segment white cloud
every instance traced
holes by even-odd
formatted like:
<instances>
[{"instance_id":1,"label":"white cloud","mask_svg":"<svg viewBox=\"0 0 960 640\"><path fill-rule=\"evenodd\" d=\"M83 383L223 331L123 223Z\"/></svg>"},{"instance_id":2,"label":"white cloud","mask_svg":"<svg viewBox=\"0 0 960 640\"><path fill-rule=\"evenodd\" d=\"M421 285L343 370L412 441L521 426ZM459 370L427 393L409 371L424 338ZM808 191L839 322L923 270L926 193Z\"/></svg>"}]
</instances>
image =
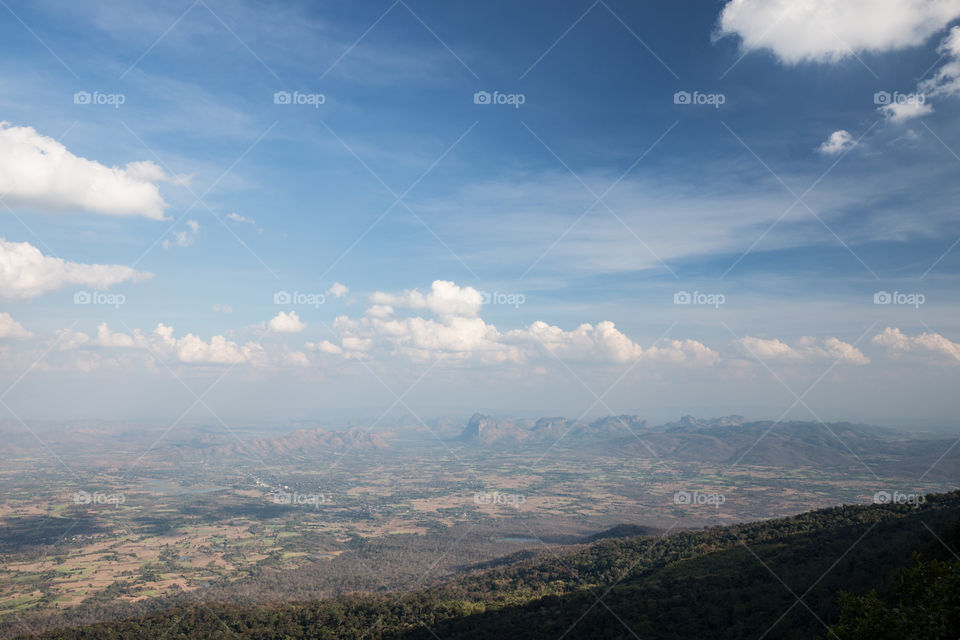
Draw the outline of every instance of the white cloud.
<instances>
[{"instance_id":1,"label":"white cloud","mask_svg":"<svg viewBox=\"0 0 960 640\"><path fill-rule=\"evenodd\" d=\"M511 338L538 345L561 360L621 362L630 362L642 356L644 350L615 328L614 322L601 322L594 326L590 324L582 324L573 331L567 331L542 321L536 321L528 329L512 331L508 334Z\"/></svg>"},{"instance_id":2,"label":"white cloud","mask_svg":"<svg viewBox=\"0 0 960 640\"><path fill-rule=\"evenodd\" d=\"M335 281L326 293L336 299L342 298L344 296L349 292L349 288L345 285Z\"/></svg>"},{"instance_id":3,"label":"white cloud","mask_svg":"<svg viewBox=\"0 0 960 640\"><path fill-rule=\"evenodd\" d=\"M355 320L342 315L334 321L334 329L340 332L342 346L353 356L358 356L379 344L385 355L397 355L419 361L428 358L453 359L463 360L477 356L486 361L502 361L508 359L519 359L519 351L500 343L501 335L495 328L477 317L447 315L438 320L430 318L414 317L404 318L367 316Z\"/></svg>"},{"instance_id":4,"label":"white cloud","mask_svg":"<svg viewBox=\"0 0 960 640\"><path fill-rule=\"evenodd\" d=\"M730 0L722 10L719 21L718 36L735 35L741 38L744 49L765 49L771 51L785 64L794 64L804 61L834 61L862 52L885 52L919 45L960 15L960 0Z\"/></svg>"},{"instance_id":5,"label":"white cloud","mask_svg":"<svg viewBox=\"0 0 960 640\"><path fill-rule=\"evenodd\" d=\"M370 302L379 305L389 305L417 309L425 308L438 315L477 316L483 303L483 297L481 293L471 287L461 287L450 281L437 280L432 283L430 292L424 294L416 289L406 291L402 294L397 295L381 292L376 292L370 296Z\"/></svg>"},{"instance_id":6,"label":"white cloud","mask_svg":"<svg viewBox=\"0 0 960 640\"><path fill-rule=\"evenodd\" d=\"M159 323L155 329L147 334L136 330L134 337L135 344L161 354L175 356L181 363L208 364L264 364L266 355L261 345L251 341L241 346L221 335L215 335L208 342L193 334L188 334L181 338L174 338L173 328Z\"/></svg>"},{"instance_id":7,"label":"white cloud","mask_svg":"<svg viewBox=\"0 0 960 640\"><path fill-rule=\"evenodd\" d=\"M932 354L943 357L944 356L955 361L960 361L960 344L954 342L939 334L925 332L913 337L903 334L899 328L888 327L872 338L873 344L887 348L896 355L912 352L918 352Z\"/></svg>"},{"instance_id":8,"label":"white cloud","mask_svg":"<svg viewBox=\"0 0 960 640\"><path fill-rule=\"evenodd\" d=\"M135 343L132 336L121 333L115 333L110 330L106 323L101 323L98 327L96 342L99 346L110 347L118 347L122 348L133 347Z\"/></svg>"},{"instance_id":9,"label":"white cloud","mask_svg":"<svg viewBox=\"0 0 960 640\"><path fill-rule=\"evenodd\" d=\"M852 135L847 130L837 130L832 133L827 140L822 143L818 148L820 152L829 155L837 155L847 151L857 144Z\"/></svg>"},{"instance_id":10,"label":"white cloud","mask_svg":"<svg viewBox=\"0 0 960 640\"><path fill-rule=\"evenodd\" d=\"M834 337L823 340L822 344L818 344L816 338L807 336L799 339L794 345L790 345L778 339L767 339L747 336L734 342L751 355L762 360L773 360L807 362L819 360L829 360L861 365L867 364L871 361L857 348Z\"/></svg>"},{"instance_id":11,"label":"white cloud","mask_svg":"<svg viewBox=\"0 0 960 640\"><path fill-rule=\"evenodd\" d=\"M162 245L164 249L168 250L172 247L184 248L193 244L199 231L200 226L198 222L194 220L188 220L186 224L188 228L184 230L173 233L173 240L167 239L163 240Z\"/></svg>"},{"instance_id":12,"label":"white cloud","mask_svg":"<svg viewBox=\"0 0 960 640\"><path fill-rule=\"evenodd\" d=\"M3 312L0 315L0 339L8 338L23 339L30 337L32 333L25 329L21 324L14 320L9 313Z\"/></svg>"},{"instance_id":13,"label":"white cloud","mask_svg":"<svg viewBox=\"0 0 960 640\"><path fill-rule=\"evenodd\" d=\"M316 343L309 342L305 345L308 350L315 351L331 355L343 355L344 353L343 349L327 340L323 340L322 342Z\"/></svg>"},{"instance_id":14,"label":"white cloud","mask_svg":"<svg viewBox=\"0 0 960 640\"><path fill-rule=\"evenodd\" d=\"M78 332L67 329L61 329L56 331L55 343L58 350L62 351L75 349L89 345L91 340L90 336L82 332Z\"/></svg>"},{"instance_id":15,"label":"white cloud","mask_svg":"<svg viewBox=\"0 0 960 640\"><path fill-rule=\"evenodd\" d=\"M645 350L617 329L612 321L604 321L593 325L584 323L571 332L538 320L527 329L508 332L508 339L519 341L536 350L545 350L560 360L602 363L626 363L641 359L664 363L706 365L714 364L719 358L718 354L701 343L693 340L674 340Z\"/></svg>"},{"instance_id":16,"label":"white cloud","mask_svg":"<svg viewBox=\"0 0 960 640\"><path fill-rule=\"evenodd\" d=\"M190 175L180 174L172 176L168 174L158 165L151 161L138 161L125 164L125 169L128 176L134 179L149 182L167 182L184 185L188 184L192 178Z\"/></svg>"},{"instance_id":17,"label":"white cloud","mask_svg":"<svg viewBox=\"0 0 960 640\"><path fill-rule=\"evenodd\" d=\"M393 307L388 305L372 305L366 309L366 316L377 318L385 318L393 315L395 311Z\"/></svg>"},{"instance_id":18,"label":"white cloud","mask_svg":"<svg viewBox=\"0 0 960 640\"><path fill-rule=\"evenodd\" d=\"M100 289L106 289L115 284L129 280L136 282L151 278L152 274L135 270L130 267L119 265L82 264L44 255L35 247L26 242L8 242L0 237L0 297L11 299L23 299L32 298L68 285L80 285Z\"/></svg>"},{"instance_id":19,"label":"white cloud","mask_svg":"<svg viewBox=\"0 0 960 640\"><path fill-rule=\"evenodd\" d=\"M48 211L70 211L81 210L99 214L119 216L141 216L157 220L163 220L166 205L155 182L168 179L157 166L149 162L130 163L126 169L111 167L72 154L60 142L39 133L31 127L12 126L7 122L0 122L0 190L10 204Z\"/></svg>"},{"instance_id":20,"label":"white cloud","mask_svg":"<svg viewBox=\"0 0 960 640\"><path fill-rule=\"evenodd\" d=\"M925 101L913 101L907 102L893 103L879 107L878 109L889 122L899 123L915 118L924 116L934 112L933 107Z\"/></svg>"},{"instance_id":21,"label":"white cloud","mask_svg":"<svg viewBox=\"0 0 960 640\"><path fill-rule=\"evenodd\" d=\"M284 354L283 359L284 364L299 367L308 367L310 364L308 357L303 352L297 351L292 351Z\"/></svg>"},{"instance_id":22,"label":"white cloud","mask_svg":"<svg viewBox=\"0 0 960 640\"><path fill-rule=\"evenodd\" d=\"M605 364L630 362L640 358L667 363L710 365L718 359L717 353L697 341L672 341L646 351L621 332L609 321L582 325L570 331L539 321L526 328L502 332L495 326L487 323L478 315L483 303L482 294L471 287L460 287L453 282L437 280L432 284L430 292L424 294L415 289L396 294L377 292L370 296L371 304L362 318L337 317L333 325L341 339L342 349L347 357L398 356L417 361L428 359L473 360L488 364L556 359ZM397 317L395 304L398 308L427 309L437 317Z\"/></svg>"},{"instance_id":23,"label":"white cloud","mask_svg":"<svg viewBox=\"0 0 960 640\"><path fill-rule=\"evenodd\" d=\"M919 87L920 91L929 96L955 96L960 95L960 27L954 26L938 48L938 52L948 60L935 72L931 78L920 83Z\"/></svg>"},{"instance_id":24,"label":"white cloud","mask_svg":"<svg viewBox=\"0 0 960 640\"><path fill-rule=\"evenodd\" d=\"M286 312L281 311L266 324L269 330L275 333L299 333L307 326L306 323L302 322L294 311Z\"/></svg>"},{"instance_id":25,"label":"white cloud","mask_svg":"<svg viewBox=\"0 0 960 640\"><path fill-rule=\"evenodd\" d=\"M255 224L255 220L251 218L243 216L235 212L233 212L226 215L227 219L234 222L241 223Z\"/></svg>"}]
</instances>

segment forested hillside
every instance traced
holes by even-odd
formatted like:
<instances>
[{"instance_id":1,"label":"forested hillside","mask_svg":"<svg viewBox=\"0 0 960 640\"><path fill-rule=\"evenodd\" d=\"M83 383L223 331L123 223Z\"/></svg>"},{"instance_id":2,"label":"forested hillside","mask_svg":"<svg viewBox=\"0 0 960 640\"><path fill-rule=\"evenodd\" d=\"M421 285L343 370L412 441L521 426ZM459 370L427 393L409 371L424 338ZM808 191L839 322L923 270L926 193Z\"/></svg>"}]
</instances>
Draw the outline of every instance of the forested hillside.
<instances>
[{"instance_id":1,"label":"forested hillside","mask_svg":"<svg viewBox=\"0 0 960 640\"><path fill-rule=\"evenodd\" d=\"M957 637L960 563L954 554L960 541L960 492L929 496L923 505L846 506L810 512L791 518L676 533L668 536L607 539L562 555L523 560L470 574L454 582L408 594L357 594L330 600L262 607L242 607L223 604L189 606L154 615L45 634L46 639L186 638L376 638L380 639L533 638L758 638L766 633L769 638L852 638Z\"/></svg>"}]
</instances>

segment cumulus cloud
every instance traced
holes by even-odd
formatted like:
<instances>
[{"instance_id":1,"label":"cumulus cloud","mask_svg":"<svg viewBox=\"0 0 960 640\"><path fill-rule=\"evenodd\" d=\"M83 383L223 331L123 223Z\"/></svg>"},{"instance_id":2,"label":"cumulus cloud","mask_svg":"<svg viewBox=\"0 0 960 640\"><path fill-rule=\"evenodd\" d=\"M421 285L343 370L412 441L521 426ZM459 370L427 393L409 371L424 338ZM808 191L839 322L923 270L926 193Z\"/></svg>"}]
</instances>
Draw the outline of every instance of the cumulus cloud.
<instances>
[{"instance_id":1,"label":"cumulus cloud","mask_svg":"<svg viewBox=\"0 0 960 640\"><path fill-rule=\"evenodd\" d=\"M719 354L699 342L692 340L682 340L667 341L661 346L656 346L646 350L618 330L613 322L607 321L600 322L595 325L583 324L570 332L538 320L525 330L516 330L508 333L508 339L516 341L528 347L537 346L561 360L601 363L626 363L641 359L666 363L706 365L712 364L719 359Z\"/></svg>"},{"instance_id":2,"label":"cumulus cloud","mask_svg":"<svg viewBox=\"0 0 960 640\"><path fill-rule=\"evenodd\" d=\"M241 223L255 224L255 220L251 218L243 216L235 212L233 212L226 215L226 218L232 222Z\"/></svg>"},{"instance_id":3,"label":"cumulus cloud","mask_svg":"<svg viewBox=\"0 0 960 640\"><path fill-rule=\"evenodd\" d=\"M172 239L164 239L162 243L163 248L168 250L172 247L184 248L193 244L199 231L200 226L198 222L194 220L188 220L186 223L188 229L179 231L173 233Z\"/></svg>"},{"instance_id":4,"label":"cumulus cloud","mask_svg":"<svg viewBox=\"0 0 960 640\"><path fill-rule=\"evenodd\" d=\"M381 292L376 292L370 296L370 302L377 305L388 305L416 309L427 309L438 315L445 316L477 316L483 303L483 294L471 287L461 287L450 281L437 280L432 283L430 291L425 294L416 289L408 290L401 294L397 295Z\"/></svg>"},{"instance_id":5,"label":"cumulus cloud","mask_svg":"<svg viewBox=\"0 0 960 640\"><path fill-rule=\"evenodd\" d=\"M134 270L130 267L119 265L82 264L44 255L37 248L26 242L8 242L0 237L0 297L11 299L29 299L71 285L79 285L99 289L106 289L115 284L126 281L138 282L152 277L151 273Z\"/></svg>"},{"instance_id":6,"label":"cumulus cloud","mask_svg":"<svg viewBox=\"0 0 960 640\"><path fill-rule=\"evenodd\" d=\"M71 350L86 346L90 344L91 340L90 336L82 332L75 331L68 329L61 329L56 331L55 338L55 344L58 350L64 351Z\"/></svg>"},{"instance_id":7,"label":"cumulus cloud","mask_svg":"<svg viewBox=\"0 0 960 640\"><path fill-rule=\"evenodd\" d=\"M461 287L452 282L439 280L432 283L429 293L414 289L398 294L377 292L370 296L370 305L361 318L338 317L332 326L341 339L341 345L309 345L311 349L351 357L370 357L376 354L405 357L414 360L438 359L476 362L489 364L558 358L565 361L611 364L631 362L639 358L662 362L689 365L710 365L718 359L718 354L701 343L692 340L667 342L657 347L645 350L621 332L609 321L587 324L568 330L538 320L528 327L503 332L479 316L484 296L472 287ZM398 310L428 310L434 317L400 316Z\"/></svg>"},{"instance_id":8,"label":"cumulus cloud","mask_svg":"<svg viewBox=\"0 0 960 640\"><path fill-rule=\"evenodd\" d=\"M954 26L938 48L938 52L947 60L933 75L930 79L921 82L919 88L922 93L932 96L955 96L960 95L960 27Z\"/></svg>"},{"instance_id":9,"label":"cumulus cloud","mask_svg":"<svg viewBox=\"0 0 960 640\"><path fill-rule=\"evenodd\" d=\"M302 322L294 311L286 312L281 311L267 323L268 329L275 333L299 333L307 326L306 323Z\"/></svg>"},{"instance_id":10,"label":"cumulus cloud","mask_svg":"<svg viewBox=\"0 0 960 640\"><path fill-rule=\"evenodd\" d=\"M720 14L718 36L739 36L744 49L768 49L784 63L793 64L805 61L834 61L862 52L885 52L919 45L960 15L960 0L729 0Z\"/></svg>"},{"instance_id":11,"label":"cumulus cloud","mask_svg":"<svg viewBox=\"0 0 960 640\"><path fill-rule=\"evenodd\" d=\"M98 214L118 216L139 216L162 221L167 204L160 195L156 182L171 180L159 167L150 162L129 163L126 168L111 167L74 155L60 142L39 133L31 127L12 126L7 122L0 122L0 191L11 204L47 211L72 211L81 210Z\"/></svg>"},{"instance_id":12,"label":"cumulus cloud","mask_svg":"<svg viewBox=\"0 0 960 640\"><path fill-rule=\"evenodd\" d=\"M342 298L349 292L349 288L345 285L335 281L326 294L329 295L336 299Z\"/></svg>"},{"instance_id":13,"label":"cumulus cloud","mask_svg":"<svg viewBox=\"0 0 960 640\"><path fill-rule=\"evenodd\" d=\"M430 358L466 360L475 356L485 361L520 360L519 350L500 343L502 335L494 326L486 324L480 317L446 315L439 319L416 317L399 318L390 316L378 317L369 315L355 320L342 315L334 321L334 329L340 332L342 347L356 357L368 351L376 344L381 345L386 354L403 356L415 360Z\"/></svg>"},{"instance_id":14,"label":"cumulus cloud","mask_svg":"<svg viewBox=\"0 0 960 640\"><path fill-rule=\"evenodd\" d=\"M937 356L953 361L960 361L960 345L939 334L925 332L915 336L907 336L898 328L887 327L884 331L873 337L872 341L875 345L885 347L895 355L899 355L912 352Z\"/></svg>"},{"instance_id":15,"label":"cumulus cloud","mask_svg":"<svg viewBox=\"0 0 960 640\"><path fill-rule=\"evenodd\" d=\"M205 364L261 364L265 362L266 353L261 345L251 341L241 345L221 335L215 335L208 342L191 333L179 338L174 337L172 327L159 323L153 331L145 333L140 331L135 331L133 339L135 344L149 349L162 355L172 355L182 363Z\"/></svg>"},{"instance_id":16,"label":"cumulus cloud","mask_svg":"<svg viewBox=\"0 0 960 640\"><path fill-rule=\"evenodd\" d=\"M925 101L913 101L909 102L903 102L893 103L879 107L878 109L889 122L898 123L933 113L934 108Z\"/></svg>"},{"instance_id":17,"label":"cumulus cloud","mask_svg":"<svg viewBox=\"0 0 960 640\"><path fill-rule=\"evenodd\" d=\"M160 166L151 161L138 161L125 164L125 170L128 176L134 179L149 182L167 182L184 185L189 184L193 176L184 174L172 175L167 174Z\"/></svg>"},{"instance_id":18,"label":"cumulus cloud","mask_svg":"<svg viewBox=\"0 0 960 640\"><path fill-rule=\"evenodd\" d=\"M818 148L820 152L829 155L837 155L847 151L857 144L852 135L847 130L837 130L832 133L827 140L822 143Z\"/></svg>"},{"instance_id":19,"label":"cumulus cloud","mask_svg":"<svg viewBox=\"0 0 960 640\"><path fill-rule=\"evenodd\" d=\"M98 327L98 331L96 341L97 345L105 347L117 347L122 348L133 347L135 343L134 339L129 335L121 333L115 333L110 330L106 323L101 323Z\"/></svg>"},{"instance_id":20,"label":"cumulus cloud","mask_svg":"<svg viewBox=\"0 0 960 640\"><path fill-rule=\"evenodd\" d=\"M0 339L12 338L17 339L24 339L33 335L27 330L8 313L2 312L0 315Z\"/></svg>"},{"instance_id":21,"label":"cumulus cloud","mask_svg":"<svg viewBox=\"0 0 960 640\"><path fill-rule=\"evenodd\" d=\"M614 323L609 321L601 322L594 326L590 324L582 324L574 330L567 331L542 321L536 321L528 329L509 332L511 338L529 343L533 341L561 360L590 361L627 362L637 359L643 354L642 348L616 329Z\"/></svg>"},{"instance_id":22,"label":"cumulus cloud","mask_svg":"<svg viewBox=\"0 0 960 640\"><path fill-rule=\"evenodd\" d=\"M317 343L307 342L305 346L308 350L315 351L331 355L344 355L344 350L340 347L327 340L322 341Z\"/></svg>"},{"instance_id":23,"label":"cumulus cloud","mask_svg":"<svg viewBox=\"0 0 960 640\"><path fill-rule=\"evenodd\" d=\"M285 365L300 367L307 367L311 364L305 353L298 351L291 351L283 354L283 361Z\"/></svg>"},{"instance_id":24,"label":"cumulus cloud","mask_svg":"<svg viewBox=\"0 0 960 640\"><path fill-rule=\"evenodd\" d=\"M858 349L852 345L833 337L828 338L819 343L815 337L801 337L793 346L778 339L766 339L749 336L734 341L737 345L751 355L762 360L774 360L804 362L820 360L830 360L844 363L862 365L867 364L871 361Z\"/></svg>"}]
</instances>

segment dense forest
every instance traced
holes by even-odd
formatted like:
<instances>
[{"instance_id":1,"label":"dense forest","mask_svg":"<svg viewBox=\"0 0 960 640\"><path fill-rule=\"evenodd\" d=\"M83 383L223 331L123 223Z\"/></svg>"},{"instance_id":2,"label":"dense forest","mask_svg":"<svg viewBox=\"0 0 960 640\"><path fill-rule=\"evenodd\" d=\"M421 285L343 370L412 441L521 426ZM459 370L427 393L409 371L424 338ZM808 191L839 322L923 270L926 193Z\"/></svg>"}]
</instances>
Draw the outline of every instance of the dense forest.
<instances>
[{"instance_id":1,"label":"dense forest","mask_svg":"<svg viewBox=\"0 0 960 640\"><path fill-rule=\"evenodd\" d=\"M566 548L473 572L451 582L411 593L356 593L334 599L268 606L197 603L145 616L48 633L36 638L72 640L162 638L170 640L236 638L274 639L341 638L405 639L510 638L760 638L811 639L957 638L960 629L960 492L929 496L922 505L841 506L776 520L681 532L665 536L606 539L572 551Z\"/></svg>"}]
</instances>

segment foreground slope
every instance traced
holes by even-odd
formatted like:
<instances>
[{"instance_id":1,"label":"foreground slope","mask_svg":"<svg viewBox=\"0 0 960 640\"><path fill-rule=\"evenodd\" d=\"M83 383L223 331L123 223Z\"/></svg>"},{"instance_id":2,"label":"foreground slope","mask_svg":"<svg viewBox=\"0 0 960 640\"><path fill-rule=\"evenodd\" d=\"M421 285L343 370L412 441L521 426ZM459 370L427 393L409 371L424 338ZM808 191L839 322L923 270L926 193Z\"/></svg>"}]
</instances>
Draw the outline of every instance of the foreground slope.
<instances>
[{"instance_id":1,"label":"foreground slope","mask_svg":"<svg viewBox=\"0 0 960 640\"><path fill-rule=\"evenodd\" d=\"M75 640L109 638L381 638L385 639L456 638L761 638L827 638L827 626L839 622L838 592L864 594L873 589L886 590L895 571L912 565L912 553L943 555L960 516L960 492L929 496L922 505L845 506L811 512L785 519L727 526L654 538L607 539L560 555L523 560L468 575L456 581L410 594L361 594L330 600L262 607L243 607L220 604L181 607L164 613L45 634L39 637Z\"/></svg>"}]
</instances>

